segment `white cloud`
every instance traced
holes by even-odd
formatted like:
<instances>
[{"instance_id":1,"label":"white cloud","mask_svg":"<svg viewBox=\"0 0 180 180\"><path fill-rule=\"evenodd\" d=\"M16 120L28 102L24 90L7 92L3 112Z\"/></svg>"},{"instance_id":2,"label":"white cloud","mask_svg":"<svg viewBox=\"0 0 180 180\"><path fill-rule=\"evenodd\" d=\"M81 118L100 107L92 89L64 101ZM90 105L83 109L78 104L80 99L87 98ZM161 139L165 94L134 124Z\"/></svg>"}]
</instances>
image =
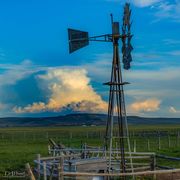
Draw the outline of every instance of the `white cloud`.
<instances>
[{"instance_id":1,"label":"white cloud","mask_svg":"<svg viewBox=\"0 0 180 180\"><path fill-rule=\"evenodd\" d=\"M171 3L167 1L163 1L156 7L156 11L157 11L155 14L156 18L157 17L156 21L159 21L157 20L168 18L174 20L172 21L180 22L180 2L179 0L175 0L177 1L171 2Z\"/></svg>"},{"instance_id":2,"label":"white cloud","mask_svg":"<svg viewBox=\"0 0 180 180\"><path fill-rule=\"evenodd\" d=\"M174 114L180 113L180 110L178 110L174 107L172 105L169 109L170 114L171 113L175 113Z\"/></svg>"},{"instance_id":3,"label":"white cloud","mask_svg":"<svg viewBox=\"0 0 180 180\"><path fill-rule=\"evenodd\" d=\"M27 77L32 74L41 70L46 69L46 68L39 66L35 65L29 60L25 60L19 64L13 65L15 64L0 64L0 70L3 70L3 73L0 73L0 86L7 85L11 85L16 84L16 82Z\"/></svg>"},{"instance_id":4,"label":"white cloud","mask_svg":"<svg viewBox=\"0 0 180 180\"><path fill-rule=\"evenodd\" d=\"M5 107L5 105L1 103L0 104L0 110L3 110Z\"/></svg>"},{"instance_id":5,"label":"white cloud","mask_svg":"<svg viewBox=\"0 0 180 180\"><path fill-rule=\"evenodd\" d=\"M129 107L130 111L135 112L152 112L157 111L159 110L161 101L157 99L153 98L152 99L142 100L144 101L139 101L132 103Z\"/></svg>"},{"instance_id":6,"label":"white cloud","mask_svg":"<svg viewBox=\"0 0 180 180\"><path fill-rule=\"evenodd\" d=\"M180 67L170 67L168 68L164 68L156 70L157 69L153 70L137 70L129 71L129 72L125 74L126 78L130 79L131 80L134 82L134 81L138 82L136 81L142 80L146 81L148 80L152 80L151 84L152 83L154 82L154 83L158 81L162 83L162 81L166 81L179 79L179 77Z\"/></svg>"},{"instance_id":7,"label":"white cloud","mask_svg":"<svg viewBox=\"0 0 180 180\"><path fill-rule=\"evenodd\" d=\"M47 74L43 75L39 75L37 78L41 81L43 81L43 85L48 88L51 93L51 94L47 103L43 102L35 102L24 107L14 107L14 111L17 113L25 113L40 112L49 111L58 112L64 109L70 109L74 111L91 112L106 112L107 110L107 104L106 102L102 100L101 96L96 93L90 84L90 78L87 77L87 73L85 69L74 69L70 68L68 69L56 68L52 68L47 71Z\"/></svg>"},{"instance_id":8,"label":"white cloud","mask_svg":"<svg viewBox=\"0 0 180 180\"><path fill-rule=\"evenodd\" d=\"M178 0L171 1L171 2L167 0L128 0L127 2L134 4L135 6L140 8L151 7L152 10L156 10L153 13L153 14L156 18L157 19L152 22L156 22L162 19L164 19L168 18L176 22L180 22L180 1ZM116 0L108 0L106 1L115 2L121 2L121 4L123 4L127 1L123 0L124 1Z\"/></svg>"},{"instance_id":9,"label":"white cloud","mask_svg":"<svg viewBox=\"0 0 180 180\"><path fill-rule=\"evenodd\" d=\"M163 41L165 45L180 45L180 40L176 39L164 39Z\"/></svg>"},{"instance_id":10,"label":"white cloud","mask_svg":"<svg viewBox=\"0 0 180 180\"><path fill-rule=\"evenodd\" d=\"M130 2L131 2L138 7L146 7L151 6L161 1L159 0L130 0Z\"/></svg>"},{"instance_id":11,"label":"white cloud","mask_svg":"<svg viewBox=\"0 0 180 180\"><path fill-rule=\"evenodd\" d=\"M127 1L123 0L125 1L117 0L108 0L106 1L113 2L119 2L123 3L128 2L134 4L136 6L141 8L151 6L161 1L162 0L129 0Z\"/></svg>"},{"instance_id":12,"label":"white cloud","mask_svg":"<svg viewBox=\"0 0 180 180\"><path fill-rule=\"evenodd\" d=\"M178 56L180 56L180 50L178 50L174 51L168 52L169 55Z\"/></svg>"}]
</instances>

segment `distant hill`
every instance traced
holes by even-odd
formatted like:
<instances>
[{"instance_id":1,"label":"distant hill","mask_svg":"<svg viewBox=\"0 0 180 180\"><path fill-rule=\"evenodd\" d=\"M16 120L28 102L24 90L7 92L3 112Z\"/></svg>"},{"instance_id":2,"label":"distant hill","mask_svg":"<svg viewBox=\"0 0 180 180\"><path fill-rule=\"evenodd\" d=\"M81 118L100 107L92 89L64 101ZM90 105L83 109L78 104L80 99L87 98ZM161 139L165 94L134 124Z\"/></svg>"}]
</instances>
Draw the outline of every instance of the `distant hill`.
<instances>
[{"instance_id":1,"label":"distant hill","mask_svg":"<svg viewBox=\"0 0 180 180\"><path fill-rule=\"evenodd\" d=\"M68 114L70 115L51 117L32 118L26 117L14 117L0 118L0 127L34 127L53 126L64 126L93 125L106 125L107 115L101 114ZM135 125L143 125L170 124L180 124L180 118L148 118L133 116L129 116L128 119L128 124ZM116 117L114 121L117 121Z\"/></svg>"}]
</instances>

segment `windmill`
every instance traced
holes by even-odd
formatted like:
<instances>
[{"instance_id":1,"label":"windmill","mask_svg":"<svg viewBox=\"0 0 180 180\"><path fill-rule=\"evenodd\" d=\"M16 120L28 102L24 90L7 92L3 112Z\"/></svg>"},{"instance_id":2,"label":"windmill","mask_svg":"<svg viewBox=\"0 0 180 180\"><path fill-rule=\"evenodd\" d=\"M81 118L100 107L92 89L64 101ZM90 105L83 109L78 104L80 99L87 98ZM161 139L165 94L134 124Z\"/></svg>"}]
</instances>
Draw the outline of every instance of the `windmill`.
<instances>
[{"instance_id":1,"label":"windmill","mask_svg":"<svg viewBox=\"0 0 180 180\"><path fill-rule=\"evenodd\" d=\"M88 45L90 41L107 42L111 42L113 46L113 56L111 76L110 81L103 84L109 86L109 96L108 111L108 115L106 127L105 142L105 149L109 152L108 156L107 161L108 172L114 172L117 170L123 173L127 172L127 162L125 154L125 142L126 140L129 153L131 169L133 172L133 168L131 155L131 151L129 139L127 121L123 86L130 83L122 81L122 77L120 60L119 49L119 41L122 40L122 56L123 68L127 70L130 69L130 64L132 60L131 52L133 49L131 42L132 37L131 32L131 23L130 19L131 15L130 4L126 3L124 7L124 11L122 25L122 32L120 32L119 22L113 22L113 16L111 15L112 30L112 34L106 34L98 36L89 37L88 32L81 31L72 29L68 29L69 49L69 53L73 53L75 51ZM119 157L118 161L119 163L118 167L113 165L114 157L114 150L115 144L118 151ZM117 124L116 126L115 119L117 119Z\"/></svg>"}]
</instances>

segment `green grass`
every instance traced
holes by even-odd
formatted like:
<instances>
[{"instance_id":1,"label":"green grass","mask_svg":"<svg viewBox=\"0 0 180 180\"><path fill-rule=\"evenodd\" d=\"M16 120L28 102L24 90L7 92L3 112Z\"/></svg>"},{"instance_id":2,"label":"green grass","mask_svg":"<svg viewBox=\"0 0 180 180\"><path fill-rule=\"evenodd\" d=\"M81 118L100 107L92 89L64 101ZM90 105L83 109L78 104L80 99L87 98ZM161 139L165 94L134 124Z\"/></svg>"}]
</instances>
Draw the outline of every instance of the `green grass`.
<instances>
[{"instance_id":1,"label":"green grass","mask_svg":"<svg viewBox=\"0 0 180 180\"><path fill-rule=\"evenodd\" d=\"M105 127L101 126L97 126L93 127L67 127L33 128L4 128L0 129L0 174L3 175L5 171L19 170L23 170L25 163L29 162L33 167L33 160L35 159L37 154L41 154L43 157L48 155L47 149L48 141L49 137L53 139L57 142L62 142L67 146L80 147L81 142L86 142L90 145L96 145L100 146L103 145L103 141L104 131ZM147 140L148 138L151 146L149 151L176 157L180 157L180 138L177 138L177 132L180 131L180 126L157 126L130 126L129 131L130 129L131 146L133 150L134 139L136 142L136 149L141 152L148 151ZM166 136L161 137L161 149L158 149L158 136L154 135L142 137L142 132L155 132L157 131L167 132L170 134L171 144L169 148L168 141L168 137ZM165 162L161 160L157 160L167 166L180 167L180 162Z\"/></svg>"}]
</instances>

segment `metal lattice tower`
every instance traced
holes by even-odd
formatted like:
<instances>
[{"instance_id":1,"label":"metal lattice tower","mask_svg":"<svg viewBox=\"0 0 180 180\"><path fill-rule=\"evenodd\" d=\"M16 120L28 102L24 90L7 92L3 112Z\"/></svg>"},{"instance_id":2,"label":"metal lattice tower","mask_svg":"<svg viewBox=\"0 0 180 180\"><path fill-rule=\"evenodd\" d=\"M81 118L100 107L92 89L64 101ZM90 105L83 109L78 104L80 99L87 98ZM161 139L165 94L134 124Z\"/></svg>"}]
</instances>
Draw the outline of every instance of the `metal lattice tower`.
<instances>
[{"instance_id":1,"label":"metal lattice tower","mask_svg":"<svg viewBox=\"0 0 180 180\"><path fill-rule=\"evenodd\" d=\"M127 169L126 160L127 162L125 151L128 151L130 162L132 172L133 172L133 168L131 154L127 122L126 111L124 97L124 93L123 86L130 83L122 82L122 77L120 60L119 49L119 40L122 39L122 60L124 69L128 70L130 67L130 63L132 60L131 52L133 49L131 42L132 35L131 34L131 24L130 20L131 12L129 3L126 3L124 7L124 12L122 28L122 33L120 33L119 22L113 22L113 16L111 15L112 30L112 34L107 34L98 36L90 37L88 36L88 32L81 31L72 29L68 29L69 43L69 52L71 53L83 47L88 45L90 41L111 42L113 45L113 59L112 63L111 78L109 82L103 84L109 86L109 97L108 112L108 116L106 128L105 141L105 147L109 154L107 161L108 168L107 171L109 172L113 172L117 170L121 172L126 173ZM114 160L119 161L119 167L113 165ZM115 158L115 147L118 152L119 156Z\"/></svg>"}]
</instances>

